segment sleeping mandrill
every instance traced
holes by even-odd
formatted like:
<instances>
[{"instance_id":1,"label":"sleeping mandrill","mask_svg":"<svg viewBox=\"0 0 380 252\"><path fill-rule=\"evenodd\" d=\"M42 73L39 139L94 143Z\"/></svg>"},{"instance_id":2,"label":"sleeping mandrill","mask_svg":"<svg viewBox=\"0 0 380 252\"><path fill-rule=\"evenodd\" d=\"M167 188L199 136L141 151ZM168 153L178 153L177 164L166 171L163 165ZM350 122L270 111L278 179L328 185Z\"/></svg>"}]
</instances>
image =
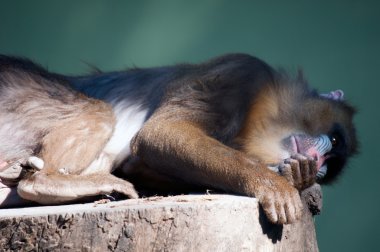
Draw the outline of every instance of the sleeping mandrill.
<instances>
[{"instance_id":1,"label":"sleeping mandrill","mask_svg":"<svg viewBox=\"0 0 380 252\"><path fill-rule=\"evenodd\" d=\"M70 77L53 74L28 61L4 56L0 58L0 140L0 166L4 173L15 167L32 167L27 174L19 177L17 192L22 198L45 204L50 204L71 201L82 197L118 191L132 198L137 196L132 185L111 175L111 171L118 168L128 174L142 173L147 175L146 180L158 177L193 186L207 187L257 198L270 221L281 224L294 222L301 216L302 208L299 192L317 181L323 183L332 182L345 166L347 159L355 153L357 146L355 131L352 121L354 109L343 100L343 92L339 90L321 95L310 89L303 77L292 78L280 71L275 70L257 58L242 54L230 54L197 65L185 64L174 66L95 74L81 77ZM3 174L3 181L9 181Z\"/></svg>"}]
</instances>

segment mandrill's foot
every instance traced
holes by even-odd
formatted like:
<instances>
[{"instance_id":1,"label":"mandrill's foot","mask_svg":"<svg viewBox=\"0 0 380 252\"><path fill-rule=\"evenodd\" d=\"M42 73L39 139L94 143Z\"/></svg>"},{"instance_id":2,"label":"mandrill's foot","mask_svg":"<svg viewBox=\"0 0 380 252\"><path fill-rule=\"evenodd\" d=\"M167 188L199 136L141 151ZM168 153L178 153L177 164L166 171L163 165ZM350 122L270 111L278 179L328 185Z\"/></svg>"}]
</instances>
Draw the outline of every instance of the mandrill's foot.
<instances>
[{"instance_id":1,"label":"mandrill's foot","mask_svg":"<svg viewBox=\"0 0 380 252\"><path fill-rule=\"evenodd\" d=\"M74 175L54 174L46 174L42 172L37 172L31 176L31 177L20 181L18 187L18 193L22 198L42 204L56 204L74 201L87 197L108 194L115 192L121 193L130 198L138 198L138 195L132 184L126 181L109 174Z\"/></svg>"}]
</instances>

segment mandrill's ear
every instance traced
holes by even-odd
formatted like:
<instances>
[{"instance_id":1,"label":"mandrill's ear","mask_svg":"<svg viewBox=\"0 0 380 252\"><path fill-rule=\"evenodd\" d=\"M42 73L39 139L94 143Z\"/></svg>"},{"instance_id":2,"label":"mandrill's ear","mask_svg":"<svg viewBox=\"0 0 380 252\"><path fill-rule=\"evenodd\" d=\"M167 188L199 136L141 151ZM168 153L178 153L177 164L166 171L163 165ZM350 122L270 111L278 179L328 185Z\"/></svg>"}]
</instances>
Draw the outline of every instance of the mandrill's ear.
<instances>
[{"instance_id":1,"label":"mandrill's ear","mask_svg":"<svg viewBox=\"0 0 380 252\"><path fill-rule=\"evenodd\" d=\"M330 99L338 101L342 101L344 98L344 92L341 90L336 90L334 91L329 92L331 93L324 94L320 94L321 97L325 97Z\"/></svg>"}]
</instances>

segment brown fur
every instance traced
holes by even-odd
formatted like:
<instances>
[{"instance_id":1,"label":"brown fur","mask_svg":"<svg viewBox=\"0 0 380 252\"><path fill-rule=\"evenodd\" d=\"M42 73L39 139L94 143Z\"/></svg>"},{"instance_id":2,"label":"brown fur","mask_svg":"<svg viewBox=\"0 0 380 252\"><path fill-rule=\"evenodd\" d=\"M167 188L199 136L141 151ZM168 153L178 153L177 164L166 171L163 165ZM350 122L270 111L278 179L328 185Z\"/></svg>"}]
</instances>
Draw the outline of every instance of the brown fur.
<instances>
[{"instance_id":1,"label":"brown fur","mask_svg":"<svg viewBox=\"0 0 380 252\"><path fill-rule=\"evenodd\" d=\"M76 200L80 198L117 191L132 197L137 197L132 185L111 175L113 156L108 157L102 151L112 134L115 120L111 107L102 101L91 99L71 89L66 82L55 78L50 79L44 76L43 70L37 71L30 70L26 71L22 66L4 63L4 59L0 59L0 137L2 144L0 148L0 160L5 161L9 164L3 170L11 169L17 165L28 166L27 159L32 156L37 156L44 161L44 168L24 178L18 185L18 194L25 199L47 204L55 204L61 202ZM92 166L90 165L99 158L105 159L101 167ZM5 59L8 62L19 62L12 59ZM7 128L3 125L13 125Z\"/></svg>"},{"instance_id":2,"label":"brown fur","mask_svg":"<svg viewBox=\"0 0 380 252\"><path fill-rule=\"evenodd\" d=\"M146 111L144 120L131 142L132 157L127 154L120 159L127 175L141 174L143 180L159 179L158 187L173 181L195 187L211 188L244 195L257 197L269 219L276 224L292 223L299 218L303 209L298 192L316 181L317 161L305 153L295 153L294 147L285 146L284 141L298 134L303 134L305 141L301 147L316 147L309 143L320 136L336 137L342 144L329 152L327 164L330 168L322 182L334 180L343 168L348 157L355 153L356 141L352 118L354 110L344 102L322 97L310 89L302 78L293 79L277 71L258 59L248 55L230 54L196 65L186 64L168 67L145 69L133 69L125 72L103 73L81 77L68 77L51 74L31 64L13 64L14 72L0 74L4 80L0 86L0 121L0 139L6 139L9 133L4 125L10 122L17 133L27 140L21 146L13 141L0 147L0 160L8 161L10 156L17 156L12 149L18 149L26 155L39 154L46 163L46 168L19 182L19 194L24 198L47 204L70 201L86 196L117 191L132 197L137 196L131 184L108 174L113 168L115 157L124 151L119 149L114 153L106 152L104 146L110 137L114 121L110 108L103 103L78 95L67 83L84 93L103 99L112 104L117 120L132 111L131 106ZM281 164L285 168L279 174L267 168ZM137 160L134 165L128 160Z\"/></svg>"},{"instance_id":3,"label":"brown fur","mask_svg":"<svg viewBox=\"0 0 380 252\"><path fill-rule=\"evenodd\" d=\"M313 160L298 160L301 167L292 164L294 175L282 177L268 169L268 165L282 163L285 151L280 142L289 135L300 133L316 136L329 133L337 122L351 135L347 137L346 144L351 147L350 154L356 148L352 125L353 110L346 104L321 97L309 90L304 82L281 75L274 74L272 78L266 78L266 73L257 72L255 76L264 76L250 80L250 75L243 79L237 76L234 80L250 81L254 88L246 91L247 96L252 91L251 102L240 128L233 140L223 143L213 137L218 117L217 111L210 110L207 94L219 86L223 87L232 78L220 76L210 82L200 80L185 93L177 92L172 96L168 96L157 110L138 133L132 143L133 154L139 158L150 167L159 172L189 183L257 197L270 220L277 223L291 223L298 219L302 211L302 206L298 192L292 185L296 186L301 190L315 182L317 170ZM244 86L235 82L235 87ZM195 110L195 103L201 108ZM247 67L248 63L244 63L243 67ZM214 93L214 98L219 95Z\"/></svg>"},{"instance_id":4,"label":"brown fur","mask_svg":"<svg viewBox=\"0 0 380 252\"><path fill-rule=\"evenodd\" d=\"M134 154L141 157L149 164L155 164L156 168L164 172L169 167L182 167L186 166L188 170L185 175L181 169L171 170L178 173L171 176L181 177L186 181L195 181L200 185L206 185L231 192L238 192L250 196L256 196L263 205L264 209L270 209L267 213L268 217L274 222L284 223L293 222L300 217L302 206L297 190L288 184L286 180L268 169L263 162L251 159L243 153L222 144L216 140L208 136L202 126L189 122L166 118L173 113L169 106L150 119L136 137L132 145Z\"/></svg>"}]
</instances>

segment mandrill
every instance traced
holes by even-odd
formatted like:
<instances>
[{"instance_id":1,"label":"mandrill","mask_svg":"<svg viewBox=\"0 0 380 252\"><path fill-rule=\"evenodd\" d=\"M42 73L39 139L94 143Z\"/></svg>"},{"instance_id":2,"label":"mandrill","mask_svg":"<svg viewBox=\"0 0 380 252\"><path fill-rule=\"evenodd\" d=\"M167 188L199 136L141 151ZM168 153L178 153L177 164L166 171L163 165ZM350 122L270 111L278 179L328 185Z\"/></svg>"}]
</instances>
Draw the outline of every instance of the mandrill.
<instances>
[{"instance_id":1,"label":"mandrill","mask_svg":"<svg viewBox=\"0 0 380 252\"><path fill-rule=\"evenodd\" d=\"M299 219L303 209L299 192L317 181L321 183L331 183L343 169L348 158L356 152L357 144L352 118L355 110L343 100L343 92L339 90L326 94L319 94L310 88L302 77L293 78L252 56L241 54L230 54L199 64L189 64L105 73L99 72L88 76L72 77L51 73L29 61L5 56L0 57L0 165L0 177L5 185L12 186L17 185L17 193L21 198L44 204L53 204L72 201L85 197L115 192L134 198L138 195L130 183L111 174L115 170L121 170L130 181L134 181L137 188L146 183L158 189L166 187L210 188L257 198L270 221L278 224L291 223Z\"/></svg>"}]
</instances>

